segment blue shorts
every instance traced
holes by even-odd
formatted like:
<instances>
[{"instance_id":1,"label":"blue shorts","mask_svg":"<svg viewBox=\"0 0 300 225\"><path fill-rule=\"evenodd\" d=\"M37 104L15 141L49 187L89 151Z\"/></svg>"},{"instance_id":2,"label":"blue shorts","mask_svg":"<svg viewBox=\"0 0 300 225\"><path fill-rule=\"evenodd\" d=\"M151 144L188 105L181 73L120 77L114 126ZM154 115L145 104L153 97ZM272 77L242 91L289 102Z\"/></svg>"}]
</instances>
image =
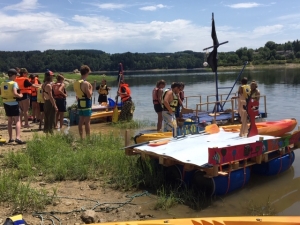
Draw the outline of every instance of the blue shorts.
<instances>
[{"instance_id":1,"label":"blue shorts","mask_svg":"<svg viewBox=\"0 0 300 225\"><path fill-rule=\"evenodd\" d=\"M92 114L92 110L90 109L78 109L78 115L81 116L86 117L90 117Z\"/></svg>"}]
</instances>

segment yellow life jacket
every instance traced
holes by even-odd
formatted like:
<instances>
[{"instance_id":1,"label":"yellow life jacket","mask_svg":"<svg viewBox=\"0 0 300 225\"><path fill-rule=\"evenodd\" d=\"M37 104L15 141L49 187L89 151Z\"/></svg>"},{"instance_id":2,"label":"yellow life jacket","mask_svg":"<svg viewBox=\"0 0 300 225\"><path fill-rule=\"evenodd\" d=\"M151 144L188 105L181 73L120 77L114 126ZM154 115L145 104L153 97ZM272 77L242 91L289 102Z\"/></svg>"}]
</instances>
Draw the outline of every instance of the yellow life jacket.
<instances>
[{"instance_id":1,"label":"yellow life jacket","mask_svg":"<svg viewBox=\"0 0 300 225\"><path fill-rule=\"evenodd\" d=\"M169 104L173 112L175 112L178 105L178 98L174 92L172 92L173 96L173 99ZM167 92L171 90L170 89L166 89L163 94L162 97L162 105L164 110L168 110L167 109L164 105L163 102L164 104L164 98Z\"/></svg>"},{"instance_id":2,"label":"yellow life jacket","mask_svg":"<svg viewBox=\"0 0 300 225\"><path fill-rule=\"evenodd\" d=\"M43 97L43 91L42 87L39 87L37 90L37 102L40 103L44 103L45 101Z\"/></svg>"},{"instance_id":3,"label":"yellow life jacket","mask_svg":"<svg viewBox=\"0 0 300 225\"><path fill-rule=\"evenodd\" d=\"M246 85L248 84L244 85L241 86L243 90L243 96L246 98L244 99L248 99L249 95L250 97L251 90L250 85Z\"/></svg>"},{"instance_id":4,"label":"yellow life jacket","mask_svg":"<svg viewBox=\"0 0 300 225\"><path fill-rule=\"evenodd\" d=\"M7 82L2 82L1 85L1 96L3 100L4 104L6 102L15 102L16 100L16 98L13 91L14 84L17 82L11 81Z\"/></svg>"},{"instance_id":5,"label":"yellow life jacket","mask_svg":"<svg viewBox=\"0 0 300 225\"><path fill-rule=\"evenodd\" d=\"M107 85L102 86L101 84L98 91L99 94L104 95L108 95L108 92Z\"/></svg>"},{"instance_id":6,"label":"yellow life jacket","mask_svg":"<svg viewBox=\"0 0 300 225\"><path fill-rule=\"evenodd\" d=\"M87 98L86 94L82 91L81 86L82 83L85 82L82 78L81 80L75 81L73 87L74 85L74 91L75 91L78 103L78 109L90 109L92 106L92 100L91 98Z\"/></svg>"}]
</instances>

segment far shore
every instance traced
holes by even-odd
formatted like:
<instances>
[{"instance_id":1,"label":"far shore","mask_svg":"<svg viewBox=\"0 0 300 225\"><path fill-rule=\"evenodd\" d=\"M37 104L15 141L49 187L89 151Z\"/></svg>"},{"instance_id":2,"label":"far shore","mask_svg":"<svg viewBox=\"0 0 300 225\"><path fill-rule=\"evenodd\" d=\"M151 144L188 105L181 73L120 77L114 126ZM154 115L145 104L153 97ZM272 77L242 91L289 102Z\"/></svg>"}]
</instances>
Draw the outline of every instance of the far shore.
<instances>
[{"instance_id":1,"label":"far shore","mask_svg":"<svg viewBox=\"0 0 300 225\"><path fill-rule=\"evenodd\" d=\"M290 69L295 68L300 68L300 63L288 63L284 64L280 64L260 65L256 65L248 64L245 68L245 70L262 69L269 69L288 68ZM212 70L208 67L206 68L198 68L188 69L184 68L174 69L159 69L139 70L124 70L125 73L148 72L154 72L173 71L197 71L201 70L206 71L206 70L210 71ZM239 70L243 68L243 65L239 65L241 66L220 66L218 67L218 71L237 70ZM110 74L114 74L118 72L119 71L93 71L91 74L91 75L96 74L106 74L104 73Z\"/></svg>"}]
</instances>

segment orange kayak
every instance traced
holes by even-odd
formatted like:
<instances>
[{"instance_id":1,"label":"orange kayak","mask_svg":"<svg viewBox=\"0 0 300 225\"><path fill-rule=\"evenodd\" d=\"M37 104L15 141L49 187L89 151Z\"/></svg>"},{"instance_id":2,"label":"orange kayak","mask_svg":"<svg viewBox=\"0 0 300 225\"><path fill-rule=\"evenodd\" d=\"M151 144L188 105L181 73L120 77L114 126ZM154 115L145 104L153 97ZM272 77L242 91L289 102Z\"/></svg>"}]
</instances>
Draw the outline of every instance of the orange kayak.
<instances>
[{"instance_id":1,"label":"orange kayak","mask_svg":"<svg viewBox=\"0 0 300 225\"><path fill-rule=\"evenodd\" d=\"M295 119L282 119L284 120L274 121L260 122L256 123L256 125L258 129L258 134L261 135L267 135L279 137L283 136L286 133L293 131L297 124L297 120ZM141 133L135 136L134 139L136 144L144 142L152 141L172 137L172 132L163 132L161 133L149 133L143 134ZM220 126L221 129L222 127L225 131L230 132L239 132L240 130L241 124L235 124L237 125Z\"/></svg>"},{"instance_id":2,"label":"orange kayak","mask_svg":"<svg viewBox=\"0 0 300 225\"><path fill-rule=\"evenodd\" d=\"M258 225L258 224L262 225L266 224L271 225L271 224L282 225L300 225L300 216L248 216L246 217L211 217L195 218L173 219L154 220L138 221L111 222L103 223L98 223L98 225Z\"/></svg>"}]
</instances>

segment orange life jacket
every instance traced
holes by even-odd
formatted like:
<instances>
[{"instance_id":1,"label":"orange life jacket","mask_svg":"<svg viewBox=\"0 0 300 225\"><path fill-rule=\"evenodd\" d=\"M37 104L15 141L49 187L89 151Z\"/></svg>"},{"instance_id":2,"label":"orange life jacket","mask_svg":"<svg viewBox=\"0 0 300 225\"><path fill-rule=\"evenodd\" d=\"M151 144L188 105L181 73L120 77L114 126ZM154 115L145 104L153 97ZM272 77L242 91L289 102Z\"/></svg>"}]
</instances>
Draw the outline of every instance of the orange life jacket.
<instances>
[{"instance_id":1,"label":"orange life jacket","mask_svg":"<svg viewBox=\"0 0 300 225\"><path fill-rule=\"evenodd\" d=\"M30 82L29 78L25 77L16 77L15 82L17 82L20 90L20 93L25 94L23 93L31 94L31 87L26 87L25 89L24 84L25 80L28 80Z\"/></svg>"},{"instance_id":2,"label":"orange life jacket","mask_svg":"<svg viewBox=\"0 0 300 225\"><path fill-rule=\"evenodd\" d=\"M53 93L53 97L56 98L65 98L65 96L61 94L61 91L60 93L59 89L62 84L63 83L55 83L52 85Z\"/></svg>"},{"instance_id":3,"label":"orange life jacket","mask_svg":"<svg viewBox=\"0 0 300 225\"><path fill-rule=\"evenodd\" d=\"M37 88L36 88L32 86L31 87L31 96L37 96ZM32 83L32 80L31 83L39 85L37 84L39 84L38 79L39 78L35 77Z\"/></svg>"},{"instance_id":4,"label":"orange life jacket","mask_svg":"<svg viewBox=\"0 0 300 225\"><path fill-rule=\"evenodd\" d=\"M131 96L131 91L128 85L129 84L127 84L123 83L125 84L120 84L120 89L119 89L121 100L122 102L126 102ZM122 93L122 89L125 88L126 92L127 93Z\"/></svg>"}]
</instances>

